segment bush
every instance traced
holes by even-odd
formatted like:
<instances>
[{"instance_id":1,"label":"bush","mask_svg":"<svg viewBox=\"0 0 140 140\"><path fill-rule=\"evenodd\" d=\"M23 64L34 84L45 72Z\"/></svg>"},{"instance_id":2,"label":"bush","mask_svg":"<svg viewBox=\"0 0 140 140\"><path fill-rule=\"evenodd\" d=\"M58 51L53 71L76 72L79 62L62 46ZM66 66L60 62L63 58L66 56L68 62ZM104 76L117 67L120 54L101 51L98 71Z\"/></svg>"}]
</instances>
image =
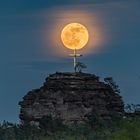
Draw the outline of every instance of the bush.
<instances>
[{"instance_id":1,"label":"bush","mask_svg":"<svg viewBox=\"0 0 140 140\"><path fill-rule=\"evenodd\" d=\"M81 124L72 124L68 126L63 125L61 120L52 119L51 117L44 117L40 122L40 126L38 127L28 124L30 123L18 124L13 124L5 121L1 124L0 125L0 140L140 140L140 118L130 118L132 119L127 118L114 123L112 122L102 122L99 120L95 120L95 118L91 118L91 120Z\"/></svg>"}]
</instances>

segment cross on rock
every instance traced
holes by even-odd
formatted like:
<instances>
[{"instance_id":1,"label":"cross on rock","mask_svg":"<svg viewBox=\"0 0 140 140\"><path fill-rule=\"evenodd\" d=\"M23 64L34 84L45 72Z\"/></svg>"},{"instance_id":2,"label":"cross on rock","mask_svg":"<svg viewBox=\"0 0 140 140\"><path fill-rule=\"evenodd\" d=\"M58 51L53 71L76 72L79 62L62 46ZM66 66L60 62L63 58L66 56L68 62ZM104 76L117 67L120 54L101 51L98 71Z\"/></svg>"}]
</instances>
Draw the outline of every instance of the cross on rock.
<instances>
[{"instance_id":1,"label":"cross on rock","mask_svg":"<svg viewBox=\"0 0 140 140\"><path fill-rule=\"evenodd\" d=\"M74 49L74 53L69 55L74 58L73 59L74 72L76 72L76 67L77 61L77 57L82 57L84 55L80 54L77 54L76 49Z\"/></svg>"}]
</instances>

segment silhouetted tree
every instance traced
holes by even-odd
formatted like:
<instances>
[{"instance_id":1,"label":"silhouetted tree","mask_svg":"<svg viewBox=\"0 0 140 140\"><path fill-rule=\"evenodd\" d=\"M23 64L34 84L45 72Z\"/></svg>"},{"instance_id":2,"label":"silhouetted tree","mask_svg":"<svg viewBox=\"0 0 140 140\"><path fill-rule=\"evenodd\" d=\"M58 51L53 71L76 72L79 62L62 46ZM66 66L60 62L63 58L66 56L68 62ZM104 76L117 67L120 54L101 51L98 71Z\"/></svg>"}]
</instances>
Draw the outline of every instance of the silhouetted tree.
<instances>
[{"instance_id":1,"label":"silhouetted tree","mask_svg":"<svg viewBox=\"0 0 140 140\"><path fill-rule=\"evenodd\" d=\"M80 62L77 62L76 65L75 70L76 68L76 71L81 73L83 71L81 70L87 68L87 67L84 63Z\"/></svg>"},{"instance_id":2,"label":"silhouetted tree","mask_svg":"<svg viewBox=\"0 0 140 140\"><path fill-rule=\"evenodd\" d=\"M110 87L111 85L111 87L114 91L114 92L119 94L120 92L120 91L119 87L113 79L112 77L108 77L104 78L104 80Z\"/></svg>"}]
</instances>

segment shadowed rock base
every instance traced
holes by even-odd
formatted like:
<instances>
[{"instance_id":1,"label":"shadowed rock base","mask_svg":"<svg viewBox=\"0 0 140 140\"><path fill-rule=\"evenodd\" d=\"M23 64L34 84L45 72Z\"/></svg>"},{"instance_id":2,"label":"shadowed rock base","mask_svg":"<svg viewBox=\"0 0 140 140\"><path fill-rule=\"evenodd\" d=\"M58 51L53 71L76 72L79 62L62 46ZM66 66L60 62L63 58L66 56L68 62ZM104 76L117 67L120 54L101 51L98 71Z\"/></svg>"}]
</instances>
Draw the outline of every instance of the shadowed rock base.
<instances>
[{"instance_id":1,"label":"shadowed rock base","mask_svg":"<svg viewBox=\"0 0 140 140\"><path fill-rule=\"evenodd\" d=\"M42 117L47 116L51 116L54 118L58 118L62 120L64 122L71 122L75 121L80 122L86 120L92 115L98 116L100 119L107 120L118 119L123 117L124 111L124 105L121 96L115 93L112 88L108 85L104 83L99 81L99 77L95 76L94 74L82 73L58 73L57 71L57 73L49 75L50 76L46 78L44 85L40 88L29 92L23 97L23 101L19 102L20 107L21 105L20 114L20 118L23 122L28 120L32 122L38 122Z\"/></svg>"}]
</instances>

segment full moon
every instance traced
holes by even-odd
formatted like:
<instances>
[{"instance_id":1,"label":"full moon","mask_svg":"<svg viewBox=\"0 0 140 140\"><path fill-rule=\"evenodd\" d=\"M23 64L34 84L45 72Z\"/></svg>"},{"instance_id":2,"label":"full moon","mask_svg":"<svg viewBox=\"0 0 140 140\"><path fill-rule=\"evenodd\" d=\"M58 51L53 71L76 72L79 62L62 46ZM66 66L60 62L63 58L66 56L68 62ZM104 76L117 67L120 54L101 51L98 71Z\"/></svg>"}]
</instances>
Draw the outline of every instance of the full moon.
<instances>
[{"instance_id":1,"label":"full moon","mask_svg":"<svg viewBox=\"0 0 140 140\"><path fill-rule=\"evenodd\" d=\"M67 25L63 28L63 29L61 33L61 39L65 47L69 48L70 49L74 50L77 49L75 50L81 49L87 44L89 37L88 31L86 27L79 23L71 23Z\"/></svg>"}]
</instances>

